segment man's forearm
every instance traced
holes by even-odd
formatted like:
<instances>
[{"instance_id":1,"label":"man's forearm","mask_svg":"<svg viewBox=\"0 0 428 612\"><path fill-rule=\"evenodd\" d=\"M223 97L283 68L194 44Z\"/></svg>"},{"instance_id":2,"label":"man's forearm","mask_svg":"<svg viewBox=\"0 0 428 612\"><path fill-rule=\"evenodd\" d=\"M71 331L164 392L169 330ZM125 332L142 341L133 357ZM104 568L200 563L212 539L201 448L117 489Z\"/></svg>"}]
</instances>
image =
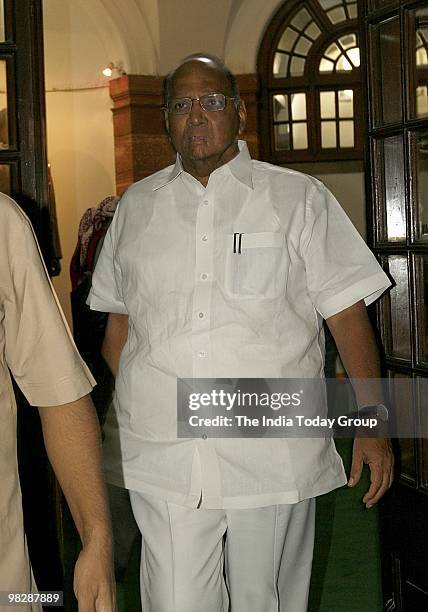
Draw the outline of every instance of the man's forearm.
<instances>
[{"instance_id":1,"label":"man's forearm","mask_svg":"<svg viewBox=\"0 0 428 612\"><path fill-rule=\"evenodd\" d=\"M84 546L94 538L111 550L110 521L101 462L101 443L97 416L89 395L76 401L60 406L39 408L43 429L43 433L48 456L68 503Z\"/></svg>"},{"instance_id":2,"label":"man's forearm","mask_svg":"<svg viewBox=\"0 0 428 612\"><path fill-rule=\"evenodd\" d=\"M114 377L116 377L119 365L120 357L128 335L128 316L114 313L110 313L107 324L101 351L103 357L110 369Z\"/></svg>"},{"instance_id":3,"label":"man's forearm","mask_svg":"<svg viewBox=\"0 0 428 612\"><path fill-rule=\"evenodd\" d=\"M344 365L349 377L352 378L358 406L382 403L383 399L379 353L373 331L363 301L358 303L326 320L332 333ZM354 440L353 457L348 485L353 487L359 482L364 464L370 465L370 487L362 499L368 509L378 502L393 482L393 469L394 461L390 441L383 437L385 431L379 430L380 438L366 438L363 429L360 436Z\"/></svg>"},{"instance_id":4,"label":"man's forearm","mask_svg":"<svg viewBox=\"0 0 428 612\"><path fill-rule=\"evenodd\" d=\"M358 303L327 319L327 323L334 338L343 364L349 377L353 379L355 392L358 405L361 406L383 402L383 394L381 384L381 371L379 353L373 330L364 303L359 301ZM366 380L358 385L358 379ZM376 379L368 383L366 379Z\"/></svg>"},{"instance_id":5,"label":"man's forearm","mask_svg":"<svg viewBox=\"0 0 428 612\"><path fill-rule=\"evenodd\" d=\"M47 452L51 463L67 500L83 545L75 566L73 586L78 602L79 610L90 612L114 612L116 608L112 537L105 485L102 473L101 460L101 442L98 422L95 410L89 395L74 402L60 406L39 408Z\"/></svg>"}]
</instances>

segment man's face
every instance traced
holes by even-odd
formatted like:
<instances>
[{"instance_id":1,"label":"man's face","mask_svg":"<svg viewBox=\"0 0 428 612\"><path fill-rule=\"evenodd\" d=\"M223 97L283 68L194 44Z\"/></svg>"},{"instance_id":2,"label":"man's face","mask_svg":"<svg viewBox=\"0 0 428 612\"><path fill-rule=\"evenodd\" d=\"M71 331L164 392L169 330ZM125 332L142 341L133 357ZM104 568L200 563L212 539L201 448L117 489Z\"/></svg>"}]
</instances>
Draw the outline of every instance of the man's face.
<instances>
[{"instance_id":1,"label":"man's face","mask_svg":"<svg viewBox=\"0 0 428 612\"><path fill-rule=\"evenodd\" d=\"M227 99L225 110L210 112L204 111L196 99L193 103L192 108L189 114L179 115L168 113L167 118L167 127L173 146L181 156L185 166L193 167L195 163L212 161L217 160L216 167L226 163L236 155L236 139L245 122L245 107L241 102L237 110L234 100ZM170 86L170 99L187 97L197 98L210 93L221 93L228 97L232 95L230 84L226 76L208 64L200 61L190 61L181 66L175 73Z\"/></svg>"}]
</instances>

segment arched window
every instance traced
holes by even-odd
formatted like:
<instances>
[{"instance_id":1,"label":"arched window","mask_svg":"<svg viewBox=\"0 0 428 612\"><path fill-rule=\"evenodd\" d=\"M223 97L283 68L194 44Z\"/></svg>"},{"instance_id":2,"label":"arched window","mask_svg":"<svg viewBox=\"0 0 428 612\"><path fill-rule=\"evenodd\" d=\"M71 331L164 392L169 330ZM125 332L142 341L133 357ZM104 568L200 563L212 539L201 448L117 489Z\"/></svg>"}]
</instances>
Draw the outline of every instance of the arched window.
<instances>
[{"instance_id":1,"label":"arched window","mask_svg":"<svg viewBox=\"0 0 428 612\"><path fill-rule=\"evenodd\" d=\"M262 148L263 158L275 163L355 159L363 159L362 110L360 79L360 55L358 35L357 0L288 0L274 17L263 39L260 49L258 67L261 83L262 104L261 108Z\"/></svg>"}]
</instances>

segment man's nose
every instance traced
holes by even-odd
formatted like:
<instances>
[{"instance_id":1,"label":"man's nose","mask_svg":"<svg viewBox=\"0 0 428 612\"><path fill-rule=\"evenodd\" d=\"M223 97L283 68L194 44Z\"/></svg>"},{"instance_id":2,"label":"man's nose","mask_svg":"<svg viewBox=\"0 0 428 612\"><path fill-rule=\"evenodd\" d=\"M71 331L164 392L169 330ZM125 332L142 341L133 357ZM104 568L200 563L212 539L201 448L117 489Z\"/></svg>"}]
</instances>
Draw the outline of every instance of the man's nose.
<instances>
[{"instance_id":1,"label":"man's nose","mask_svg":"<svg viewBox=\"0 0 428 612\"><path fill-rule=\"evenodd\" d=\"M206 119L205 111L203 110L199 100L195 99L192 102L192 106L190 112L188 116L188 120L193 124L205 123Z\"/></svg>"}]
</instances>

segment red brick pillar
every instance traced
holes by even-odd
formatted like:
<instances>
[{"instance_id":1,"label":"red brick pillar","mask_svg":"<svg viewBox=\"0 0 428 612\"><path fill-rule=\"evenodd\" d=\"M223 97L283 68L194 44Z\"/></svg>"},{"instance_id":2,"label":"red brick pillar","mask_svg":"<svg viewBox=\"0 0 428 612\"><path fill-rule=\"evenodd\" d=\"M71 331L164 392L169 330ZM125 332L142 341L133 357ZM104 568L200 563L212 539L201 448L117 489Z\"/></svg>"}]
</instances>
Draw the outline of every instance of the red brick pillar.
<instances>
[{"instance_id":1,"label":"red brick pillar","mask_svg":"<svg viewBox=\"0 0 428 612\"><path fill-rule=\"evenodd\" d=\"M113 113L117 194L121 194L130 184L149 175L174 162L175 154L166 134L164 124L162 106L162 87L163 77L157 77L141 75L125 75L110 81L110 94L113 101ZM257 158L259 151L259 138L257 128L257 76L250 74L237 76L242 98L246 103L248 114L247 127L242 137L248 142L252 156Z\"/></svg>"}]
</instances>

